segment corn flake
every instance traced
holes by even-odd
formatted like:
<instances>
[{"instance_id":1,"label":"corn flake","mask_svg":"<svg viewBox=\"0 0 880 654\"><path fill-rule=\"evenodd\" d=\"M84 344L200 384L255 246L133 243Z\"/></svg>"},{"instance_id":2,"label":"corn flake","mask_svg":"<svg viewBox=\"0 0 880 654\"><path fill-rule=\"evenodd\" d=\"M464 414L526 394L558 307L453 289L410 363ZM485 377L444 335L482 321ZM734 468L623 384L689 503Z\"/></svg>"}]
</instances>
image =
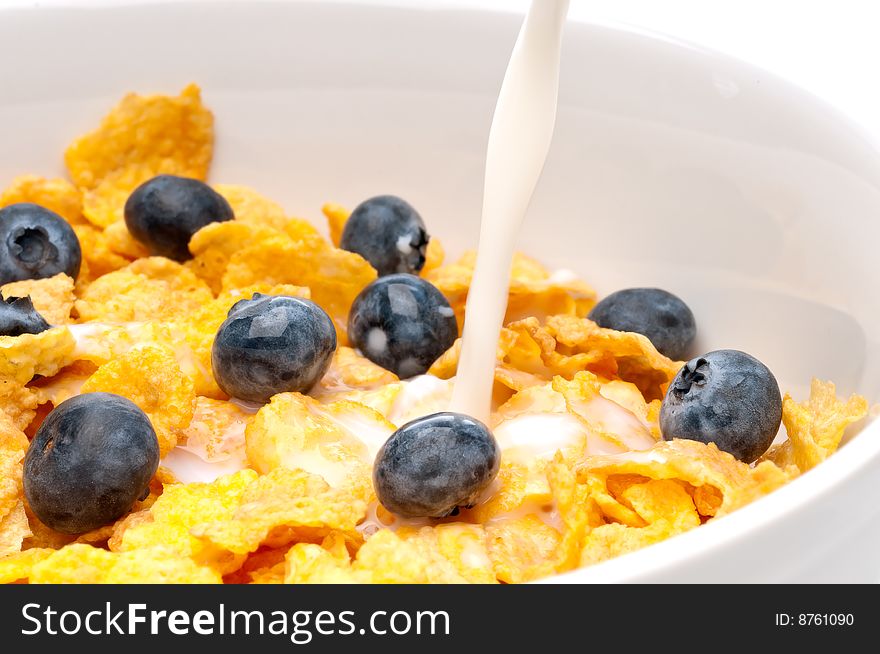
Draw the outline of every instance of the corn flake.
<instances>
[{"instance_id":1,"label":"corn flake","mask_svg":"<svg viewBox=\"0 0 880 654\"><path fill-rule=\"evenodd\" d=\"M321 477L299 470L277 468L250 484L241 497L240 503L230 518L200 524L191 530L191 534L216 548L243 555L256 551L261 546L278 547L288 542L319 539L336 530L354 533L355 526L365 515L367 498L347 490L336 490L327 485Z\"/></svg>"},{"instance_id":2,"label":"corn flake","mask_svg":"<svg viewBox=\"0 0 880 654\"><path fill-rule=\"evenodd\" d=\"M864 418L868 410L867 401L861 396L853 395L845 402L837 398L835 384L813 379L810 397L805 403L796 403L787 393L783 401L783 422L789 437L769 458L783 466L793 462L801 472L805 472L820 463L837 450L847 426Z\"/></svg>"},{"instance_id":3,"label":"corn flake","mask_svg":"<svg viewBox=\"0 0 880 654\"><path fill-rule=\"evenodd\" d=\"M712 487L711 494L720 494L723 498L714 515L724 515L774 490L788 480L788 474L770 462L765 462L753 468L735 459L732 455L721 451L713 444L705 445L699 441L678 440L658 442L651 450L590 457L578 466L578 478L585 483L593 475L606 484L611 475L634 474L657 480L666 479L678 480L696 488L706 485Z\"/></svg>"},{"instance_id":4,"label":"corn flake","mask_svg":"<svg viewBox=\"0 0 880 654\"><path fill-rule=\"evenodd\" d=\"M340 247L342 234L346 223L350 215L349 211L340 205L332 203L328 203L322 206L322 211L327 220L330 235L330 239L334 246Z\"/></svg>"},{"instance_id":5,"label":"corn flake","mask_svg":"<svg viewBox=\"0 0 880 654\"><path fill-rule=\"evenodd\" d=\"M232 255L222 281L224 290L261 283L270 284L292 284L309 287L311 294L311 299L320 305L334 320L338 331L343 331L352 302L364 287L376 279L376 271L359 255L332 247L322 239L315 238L299 241L281 236L267 239L238 251Z\"/></svg>"},{"instance_id":6,"label":"corn flake","mask_svg":"<svg viewBox=\"0 0 880 654\"><path fill-rule=\"evenodd\" d=\"M18 281L5 284L0 289L0 294L4 298L29 296L35 308L50 325L63 325L71 322L70 315L74 305L74 280L62 272L50 278Z\"/></svg>"},{"instance_id":7,"label":"corn flake","mask_svg":"<svg viewBox=\"0 0 880 654\"><path fill-rule=\"evenodd\" d=\"M106 274L125 267L130 263L129 259L112 250L107 233L87 224L82 225L78 224L73 227L81 246L83 259L79 275L77 279L77 290L82 291L93 280Z\"/></svg>"},{"instance_id":8,"label":"corn flake","mask_svg":"<svg viewBox=\"0 0 880 654\"><path fill-rule=\"evenodd\" d=\"M24 386L37 375L48 377L53 375L65 366L73 362L73 354L75 342L69 330L65 327L58 327L36 334L24 334L14 337L0 335L0 411L5 411L19 429L25 429L35 416L35 411L41 401L40 390Z\"/></svg>"},{"instance_id":9,"label":"corn flake","mask_svg":"<svg viewBox=\"0 0 880 654\"><path fill-rule=\"evenodd\" d=\"M98 129L74 141L65 152L65 161L71 177L79 188L94 189L113 176L129 169L147 169L150 177L159 174L175 174L204 180L211 162L213 147L213 115L202 105L199 87L191 83L176 97L161 95L144 96L129 94L104 118Z\"/></svg>"},{"instance_id":10,"label":"corn flake","mask_svg":"<svg viewBox=\"0 0 880 654\"><path fill-rule=\"evenodd\" d=\"M151 257L135 261L124 268L102 276L90 284L75 305L81 321L129 322L135 321L183 319L195 312L203 305L213 299L210 289L188 269L178 263L162 257Z\"/></svg>"},{"instance_id":11,"label":"corn flake","mask_svg":"<svg viewBox=\"0 0 880 654\"><path fill-rule=\"evenodd\" d=\"M215 569L224 574L236 570L244 562L244 557L218 550L202 540L191 535L192 531L196 526L230 519L239 507L246 489L257 480L257 474L251 470L243 470L234 474L221 477L210 483L171 484L166 486L163 493L143 516L136 519L122 533L115 548L119 551L136 553L158 545L164 546L174 551L176 557L187 557L198 563Z\"/></svg>"},{"instance_id":12,"label":"corn flake","mask_svg":"<svg viewBox=\"0 0 880 654\"><path fill-rule=\"evenodd\" d=\"M273 236L280 236L281 232L268 225L254 224L236 220L209 224L197 231L190 240L189 248L194 258L185 265L209 285L214 293L219 293L222 289L222 279L231 258L237 252L246 247L260 242Z\"/></svg>"},{"instance_id":13,"label":"corn flake","mask_svg":"<svg viewBox=\"0 0 880 654\"><path fill-rule=\"evenodd\" d=\"M158 546L142 548L135 552L114 553L84 544L70 544L33 565L30 572L30 583L94 583L98 584L147 583L154 584L207 583L221 583L222 577L212 569L199 565L190 559L180 556L172 547Z\"/></svg>"},{"instance_id":14,"label":"corn flake","mask_svg":"<svg viewBox=\"0 0 880 654\"><path fill-rule=\"evenodd\" d=\"M12 554L0 558L0 584L6 584L20 582L26 582L30 578L33 567L38 563L46 559L56 552L55 550L46 548L35 548Z\"/></svg>"},{"instance_id":15,"label":"corn flake","mask_svg":"<svg viewBox=\"0 0 880 654\"><path fill-rule=\"evenodd\" d=\"M300 469L321 477L334 488L353 487L371 489L371 467L376 452L396 428L380 414L366 406L348 401L339 401L324 405L313 398L296 393L282 393L273 397L268 404L261 408L245 431L248 459L251 465L263 474L279 468Z\"/></svg>"},{"instance_id":16,"label":"corn flake","mask_svg":"<svg viewBox=\"0 0 880 654\"><path fill-rule=\"evenodd\" d=\"M69 182L61 178L49 179L33 175L22 175L14 179L9 187L0 194L0 208L17 203L34 203L55 212L71 224L84 223L83 215L82 196L79 190Z\"/></svg>"},{"instance_id":17,"label":"corn flake","mask_svg":"<svg viewBox=\"0 0 880 654\"><path fill-rule=\"evenodd\" d=\"M196 399L192 380L182 374L172 351L166 348L150 344L136 347L123 356L101 366L82 386L81 393L100 392L111 392L128 398L145 412L153 425L159 442L160 455L164 456L174 447L193 417Z\"/></svg>"}]
</instances>

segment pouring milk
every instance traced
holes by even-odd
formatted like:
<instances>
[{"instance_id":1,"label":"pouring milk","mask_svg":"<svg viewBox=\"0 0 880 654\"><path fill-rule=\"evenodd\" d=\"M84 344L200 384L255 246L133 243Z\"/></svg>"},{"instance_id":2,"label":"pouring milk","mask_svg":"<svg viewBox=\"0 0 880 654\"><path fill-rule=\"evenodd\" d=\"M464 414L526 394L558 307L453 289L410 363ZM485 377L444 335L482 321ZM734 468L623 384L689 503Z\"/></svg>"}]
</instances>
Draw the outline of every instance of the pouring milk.
<instances>
[{"instance_id":1,"label":"pouring milk","mask_svg":"<svg viewBox=\"0 0 880 654\"><path fill-rule=\"evenodd\" d=\"M478 253L466 307L462 349L451 406L452 411L468 414L488 424L498 339L507 305L509 277L517 235L544 165L551 141L556 117L562 30L570 0L533 0L513 50L498 99L489 136L484 181L484 192Z\"/></svg>"}]
</instances>

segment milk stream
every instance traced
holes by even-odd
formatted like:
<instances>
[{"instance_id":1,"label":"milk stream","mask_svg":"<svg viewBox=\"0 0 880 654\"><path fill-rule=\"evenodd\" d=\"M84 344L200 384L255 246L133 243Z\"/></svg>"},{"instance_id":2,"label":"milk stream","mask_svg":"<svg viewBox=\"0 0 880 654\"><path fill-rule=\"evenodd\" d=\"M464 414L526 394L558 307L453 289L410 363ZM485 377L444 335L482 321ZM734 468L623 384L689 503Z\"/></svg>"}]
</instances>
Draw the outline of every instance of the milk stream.
<instances>
[{"instance_id":1,"label":"milk stream","mask_svg":"<svg viewBox=\"0 0 880 654\"><path fill-rule=\"evenodd\" d=\"M490 132L486 160L481 226L477 259L466 307L462 349L452 401L452 410L469 415L488 423L498 340L507 304L509 277L517 235L544 165L551 141L556 117L562 30L570 0L533 0L514 47L497 102Z\"/></svg>"}]
</instances>

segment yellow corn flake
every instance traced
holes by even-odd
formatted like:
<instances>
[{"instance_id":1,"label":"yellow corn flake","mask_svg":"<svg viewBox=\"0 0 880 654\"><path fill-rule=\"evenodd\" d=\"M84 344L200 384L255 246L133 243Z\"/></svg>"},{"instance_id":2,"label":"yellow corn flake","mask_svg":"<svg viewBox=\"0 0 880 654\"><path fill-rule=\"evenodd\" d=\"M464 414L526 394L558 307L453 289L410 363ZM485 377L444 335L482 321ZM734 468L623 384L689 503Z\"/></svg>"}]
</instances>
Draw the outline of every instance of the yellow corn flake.
<instances>
[{"instance_id":1,"label":"yellow corn flake","mask_svg":"<svg viewBox=\"0 0 880 654\"><path fill-rule=\"evenodd\" d=\"M89 282L106 274L125 267L130 263L129 259L111 250L109 239L106 233L90 225L74 225L74 230L80 243L82 251L82 265L77 280L78 292L81 286L87 286Z\"/></svg>"},{"instance_id":2,"label":"yellow corn flake","mask_svg":"<svg viewBox=\"0 0 880 654\"><path fill-rule=\"evenodd\" d=\"M123 256L128 259L135 259L149 257L150 253L147 247L132 236L123 220L119 220L107 226L104 232L107 246L110 251Z\"/></svg>"},{"instance_id":3,"label":"yellow corn flake","mask_svg":"<svg viewBox=\"0 0 880 654\"><path fill-rule=\"evenodd\" d=\"M191 536L191 532L196 526L230 519L239 507L246 489L257 480L257 474L251 470L243 470L233 474L221 477L211 483L167 484L163 493L145 514L133 520L115 541L114 549L134 554L157 545L162 545L172 549L176 558L187 557L200 564L211 567L222 573L232 572L242 565L244 557L211 547L209 543Z\"/></svg>"},{"instance_id":4,"label":"yellow corn flake","mask_svg":"<svg viewBox=\"0 0 880 654\"><path fill-rule=\"evenodd\" d=\"M128 398L142 409L148 416L156 432L161 456L167 454L176 444L193 417L196 398L192 380L182 374L172 351L160 346L150 344L134 348L123 356L101 366L82 386L81 393L100 392L111 392Z\"/></svg>"},{"instance_id":5,"label":"yellow corn flake","mask_svg":"<svg viewBox=\"0 0 880 654\"><path fill-rule=\"evenodd\" d=\"M69 182L61 178L49 179L34 175L22 175L14 179L8 188L0 194L0 207L23 202L37 204L55 212L71 224L83 223L82 196L79 190Z\"/></svg>"},{"instance_id":6,"label":"yellow corn flake","mask_svg":"<svg viewBox=\"0 0 880 654\"><path fill-rule=\"evenodd\" d=\"M183 430L181 441L189 452L195 453L201 460L211 463L229 460L246 461L244 432L246 427L253 419L254 415L243 410L237 405L231 402L217 400L199 396L196 400L195 408L192 419L187 427Z\"/></svg>"},{"instance_id":7,"label":"yellow corn flake","mask_svg":"<svg viewBox=\"0 0 880 654\"><path fill-rule=\"evenodd\" d=\"M552 559L558 550L561 539L560 533L533 514L513 519L486 525L487 548L497 580L507 583L524 583L547 575L547 561Z\"/></svg>"},{"instance_id":8,"label":"yellow corn flake","mask_svg":"<svg viewBox=\"0 0 880 654\"><path fill-rule=\"evenodd\" d=\"M161 583L222 583L222 577L212 569L199 565L190 559L182 557L172 548L163 546L146 547L134 552L115 553L83 544L71 544L34 564L30 573L30 583L97 583L101 584L144 583L156 584Z\"/></svg>"},{"instance_id":9,"label":"yellow corn flake","mask_svg":"<svg viewBox=\"0 0 880 654\"><path fill-rule=\"evenodd\" d=\"M236 221L250 225L271 227L282 231L287 219L285 211L281 205L263 196L253 189L245 186L235 185L218 184L214 186L214 190L225 198L232 208Z\"/></svg>"},{"instance_id":10,"label":"yellow corn flake","mask_svg":"<svg viewBox=\"0 0 880 654\"><path fill-rule=\"evenodd\" d=\"M550 315L565 314L575 316L585 316L595 303L595 293L593 289L570 273L560 272L552 275L536 261L520 253L516 253L512 266L505 323L517 320L527 316L542 319ZM422 274L446 295L454 310L460 327L463 323L464 310L476 260L476 253L470 250L454 263L430 268Z\"/></svg>"},{"instance_id":11,"label":"yellow corn flake","mask_svg":"<svg viewBox=\"0 0 880 654\"><path fill-rule=\"evenodd\" d=\"M124 207L127 200L135 189L152 178L157 174L153 166L149 164L132 163L123 168L108 172L106 176L102 178L94 188L83 188L83 213L88 222L100 229L105 229L124 220Z\"/></svg>"},{"instance_id":12,"label":"yellow corn flake","mask_svg":"<svg viewBox=\"0 0 880 654\"><path fill-rule=\"evenodd\" d=\"M289 546L277 548L262 548L256 552L249 555L239 569L228 575L224 576L224 583L231 584L280 584L284 582L285 566L285 559Z\"/></svg>"},{"instance_id":13,"label":"yellow corn flake","mask_svg":"<svg viewBox=\"0 0 880 654\"><path fill-rule=\"evenodd\" d=\"M647 400L662 398L669 382L674 378L681 366L680 362L675 362L660 354L647 338L640 334L604 329L587 319L567 315L549 316L546 325L549 333L557 343L567 349L566 353L554 352L546 363L560 374L568 367L573 366L578 369L586 369L609 379L620 379L631 382L637 386Z\"/></svg>"},{"instance_id":14,"label":"yellow corn flake","mask_svg":"<svg viewBox=\"0 0 880 654\"><path fill-rule=\"evenodd\" d=\"M210 289L188 269L178 263L162 257L150 257L135 261L124 268L102 276L90 284L75 305L81 321L125 322L154 320L159 321L185 318L213 299Z\"/></svg>"},{"instance_id":15,"label":"yellow corn flake","mask_svg":"<svg viewBox=\"0 0 880 654\"><path fill-rule=\"evenodd\" d=\"M319 232L312 224L305 220L287 216L283 208L275 202L266 198L251 188L231 185L216 185L215 190L226 198L233 210L236 221L257 227L269 227L286 234L291 238L296 240L316 238L321 239Z\"/></svg>"},{"instance_id":16,"label":"yellow corn flake","mask_svg":"<svg viewBox=\"0 0 880 654\"><path fill-rule=\"evenodd\" d=\"M213 153L213 114L202 105L199 87L191 83L176 97L161 95L144 96L129 94L104 118L98 129L76 140L65 152L65 161L71 177L78 188L93 189L110 176L131 167L143 167L149 169L152 174L173 174L205 180Z\"/></svg>"},{"instance_id":17,"label":"yellow corn flake","mask_svg":"<svg viewBox=\"0 0 880 654\"><path fill-rule=\"evenodd\" d=\"M589 487L578 482L574 467L564 459L561 453L557 453L553 462L549 465L546 473L552 495L555 508L561 522L561 539L554 557L548 561L552 566L552 570L547 571L563 572L578 567L581 550L587 536L593 528L603 523L598 507L590 496Z\"/></svg>"},{"instance_id":18,"label":"yellow corn flake","mask_svg":"<svg viewBox=\"0 0 880 654\"><path fill-rule=\"evenodd\" d=\"M75 345L71 358L78 362L83 362L83 366L77 370L77 375L88 369L86 362L99 366L124 355L137 346L154 344L173 348L180 340L167 325L156 322L131 322L122 324L91 323L78 325L72 325L68 328L75 338Z\"/></svg>"},{"instance_id":19,"label":"yellow corn flake","mask_svg":"<svg viewBox=\"0 0 880 654\"><path fill-rule=\"evenodd\" d=\"M22 500L18 500L12 511L3 517L0 517L0 557L1 557L21 551L23 543L31 534L28 518L25 512L24 504Z\"/></svg>"},{"instance_id":20,"label":"yellow corn flake","mask_svg":"<svg viewBox=\"0 0 880 654\"><path fill-rule=\"evenodd\" d=\"M348 313L353 301L363 288L376 279L376 270L359 255L332 247L327 242L317 238L295 241L285 236L270 238L238 251L231 257L222 281L224 290L261 283L272 284L294 284L308 287L311 291L311 299L320 305L334 320L338 331L344 331Z\"/></svg>"},{"instance_id":21,"label":"yellow corn flake","mask_svg":"<svg viewBox=\"0 0 880 654\"><path fill-rule=\"evenodd\" d=\"M424 562L423 567L428 583L496 583L496 577L487 548L485 531L481 525L458 523L449 523L432 526L418 528L403 528L397 531L396 535L408 544L415 546L418 558ZM358 558L363 562L363 557L359 554Z\"/></svg>"},{"instance_id":22,"label":"yellow corn flake","mask_svg":"<svg viewBox=\"0 0 880 654\"><path fill-rule=\"evenodd\" d=\"M75 345L75 341L69 329L65 327L56 327L37 334L24 334L13 337L0 335L0 383L8 380L21 385L28 383L36 375L51 376L73 361L72 356Z\"/></svg>"},{"instance_id":23,"label":"yellow corn flake","mask_svg":"<svg viewBox=\"0 0 880 654\"><path fill-rule=\"evenodd\" d=\"M286 563L282 562L272 566L256 569L250 573L250 579L249 583L262 585L269 584L283 584L285 579L286 569Z\"/></svg>"},{"instance_id":24,"label":"yellow corn flake","mask_svg":"<svg viewBox=\"0 0 880 654\"><path fill-rule=\"evenodd\" d=\"M338 490L327 485L321 477L303 471L278 468L251 483L241 497L240 503L233 516L227 519L201 523L191 530L191 534L219 549L243 555L256 551L261 545L276 547L295 540L310 540L323 537L335 530L353 533L357 524L365 515L367 502L363 488L353 492L348 489Z\"/></svg>"},{"instance_id":25,"label":"yellow corn flake","mask_svg":"<svg viewBox=\"0 0 880 654\"><path fill-rule=\"evenodd\" d=\"M700 525L701 521L692 498L682 483L677 480L655 480L651 479L643 483L632 484L623 491L623 495L637 513L644 519L647 524L653 524L663 520L669 523L670 534L682 532Z\"/></svg>"},{"instance_id":26,"label":"yellow corn flake","mask_svg":"<svg viewBox=\"0 0 880 654\"><path fill-rule=\"evenodd\" d=\"M268 225L254 224L236 220L209 224L195 233L189 242L189 248L194 258L185 265L209 285L214 293L219 293L222 289L222 279L231 258L238 251L273 237L281 236L281 232Z\"/></svg>"},{"instance_id":27,"label":"yellow corn flake","mask_svg":"<svg viewBox=\"0 0 880 654\"><path fill-rule=\"evenodd\" d=\"M0 584L7 584L27 581L30 577L33 566L54 554L56 550L45 548L34 548L20 552L11 554L0 558Z\"/></svg>"},{"instance_id":28,"label":"yellow corn flake","mask_svg":"<svg viewBox=\"0 0 880 654\"><path fill-rule=\"evenodd\" d=\"M461 514L464 520L487 524L527 515L541 515L547 513L546 507L552 504L552 494L542 466L536 470L523 464L502 460L501 466L488 498L470 509L463 510Z\"/></svg>"},{"instance_id":29,"label":"yellow corn flake","mask_svg":"<svg viewBox=\"0 0 880 654\"><path fill-rule=\"evenodd\" d=\"M18 297L30 297L35 308L50 325L63 325L71 322L70 316L75 300L73 279L62 272L50 278L20 281L8 283L0 287L0 294L3 298Z\"/></svg>"},{"instance_id":30,"label":"yellow corn flake","mask_svg":"<svg viewBox=\"0 0 880 654\"><path fill-rule=\"evenodd\" d=\"M651 448L657 441L652 432L652 426L627 409L611 399L606 398L602 393L603 386L595 375L589 372L577 372L571 381L561 377L555 377L552 382L553 389L563 395L568 412L578 417L587 426L593 451L602 452L610 452L624 450L643 450Z\"/></svg>"},{"instance_id":31,"label":"yellow corn flake","mask_svg":"<svg viewBox=\"0 0 880 654\"><path fill-rule=\"evenodd\" d=\"M667 530L665 523L660 522L644 527L631 527L617 523L611 523L596 528L588 536L581 555L580 566L587 566L634 551L666 539L672 534Z\"/></svg>"},{"instance_id":32,"label":"yellow corn flake","mask_svg":"<svg viewBox=\"0 0 880 654\"><path fill-rule=\"evenodd\" d=\"M585 483L590 476L595 476L605 484L611 475L634 474L657 480L670 479L685 482L696 489L705 485L713 488L712 494L719 493L723 498L715 514L724 515L776 489L788 480L788 474L770 462L765 462L753 468L737 460L731 455L718 449L715 445L686 440L674 440L669 442L659 442L651 450L601 456L589 457L578 467L578 478Z\"/></svg>"},{"instance_id":33,"label":"yellow corn flake","mask_svg":"<svg viewBox=\"0 0 880 654\"><path fill-rule=\"evenodd\" d=\"M226 396L217 384L213 374L211 352L217 330L226 319L229 311L234 304L241 300L252 298L255 293L262 293L268 295L286 295L309 298L309 289L290 285L270 286L266 285L257 285L223 293L217 298L204 304L189 315L182 317L180 323L174 325L175 331L183 335L187 350L182 357L181 365L185 372L194 379L197 394L217 399L225 399Z\"/></svg>"},{"instance_id":34,"label":"yellow corn flake","mask_svg":"<svg viewBox=\"0 0 880 654\"><path fill-rule=\"evenodd\" d=\"M783 401L783 420L789 439L772 455L771 459L781 465L795 464L801 472L805 472L820 463L837 450L847 426L862 419L867 415L868 405L864 397L853 395L846 402L836 397L835 384L814 379L811 388L810 398L804 403L797 403L787 393Z\"/></svg>"},{"instance_id":35,"label":"yellow corn flake","mask_svg":"<svg viewBox=\"0 0 880 654\"><path fill-rule=\"evenodd\" d=\"M288 553L285 583L429 583L432 570L432 561L423 555L416 544L405 540L392 531L383 529L372 536L360 549L354 562L338 557L320 545L296 544Z\"/></svg>"},{"instance_id":36,"label":"yellow corn flake","mask_svg":"<svg viewBox=\"0 0 880 654\"><path fill-rule=\"evenodd\" d=\"M313 583L319 584L362 583L370 583L371 579L368 573L353 571L349 560L339 558L319 544L307 543L298 543L289 550L286 556L284 583L290 584Z\"/></svg>"},{"instance_id":37,"label":"yellow corn flake","mask_svg":"<svg viewBox=\"0 0 880 654\"><path fill-rule=\"evenodd\" d=\"M322 211L327 220L330 235L330 239L334 246L339 247L341 242L342 233L346 223L350 215L349 211L340 205L332 203L328 203L322 206Z\"/></svg>"},{"instance_id":38,"label":"yellow corn flake","mask_svg":"<svg viewBox=\"0 0 880 654\"><path fill-rule=\"evenodd\" d=\"M366 406L347 401L324 404L310 397L296 393L282 393L273 397L268 404L261 408L246 429L246 444L249 463L259 472L266 473L279 468L300 469L321 477L330 485L337 488L350 486L371 488L371 469L375 454L396 428L380 414Z\"/></svg>"},{"instance_id":39,"label":"yellow corn flake","mask_svg":"<svg viewBox=\"0 0 880 654\"><path fill-rule=\"evenodd\" d=\"M11 418L0 410L0 522L12 513L16 508L22 496L22 464L25 453L28 447L28 439Z\"/></svg>"},{"instance_id":40,"label":"yellow corn flake","mask_svg":"<svg viewBox=\"0 0 880 654\"><path fill-rule=\"evenodd\" d=\"M340 346L336 351L327 372L319 383L318 390L324 393L342 392L352 390L372 390L389 384L393 384L399 381L397 376L361 355L354 349L346 346Z\"/></svg>"},{"instance_id":41,"label":"yellow corn flake","mask_svg":"<svg viewBox=\"0 0 880 654\"><path fill-rule=\"evenodd\" d=\"M36 334L24 334L16 337L0 336L0 411L5 411L19 429L25 429L35 416L35 410L42 401L39 389L25 387L37 374L49 378L74 360L73 355L75 342L68 328L58 327Z\"/></svg>"},{"instance_id":42,"label":"yellow corn flake","mask_svg":"<svg viewBox=\"0 0 880 654\"><path fill-rule=\"evenodd\" d=\"M439 239L432 236L429 240L425 254L425 263L420 274L425 276L441 267L443 265L445 257L445 251Z\"/></svg>"}]
</instances>

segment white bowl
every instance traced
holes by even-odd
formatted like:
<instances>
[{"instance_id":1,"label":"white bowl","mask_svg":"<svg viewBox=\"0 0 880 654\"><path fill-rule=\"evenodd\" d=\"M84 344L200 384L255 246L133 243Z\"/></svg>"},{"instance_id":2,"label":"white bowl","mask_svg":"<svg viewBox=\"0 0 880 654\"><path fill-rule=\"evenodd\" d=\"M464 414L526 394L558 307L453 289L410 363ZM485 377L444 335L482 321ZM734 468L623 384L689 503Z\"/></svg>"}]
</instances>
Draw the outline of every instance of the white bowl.
<instances>
[{"instance_id":1,"label":"white bowl","mask_svg":"<svg viewBox=\"0 0 880 654\"><path fill-rule=\"evenodd\" d=\"M785 388L803 398L813 375L836 381L840 390L880 398L880 305L876 248L880 238L880 155L846 120L816 99L759 70L692 46L597 26L569 24L564 43L560 109L554 145L522 235L522 248L551 265L575 269L604 293L626 285L662 285L686 298L698 316L703 349L736 346L768 362ZM284 203L290 212L318 219L320 205L329 199L351 206L369 195L392 192L410 198L453 255L475 244L479 216L484 149L495 98L520 19L508 14L329 3L228 1L105 5L96 7L5 10L0 15L0 184L21 173L61 174L61 151L74 136L89 129L126 90L175 92L190 80L198 82L217 117L218 145L212 180L252 185ZM880 578L880 505L875 501L880 474L880 424L872 424L825 463L775 493L726 518L617 560L557 577L555 581L874 581Z\"/></svg>"}]
</instances>

